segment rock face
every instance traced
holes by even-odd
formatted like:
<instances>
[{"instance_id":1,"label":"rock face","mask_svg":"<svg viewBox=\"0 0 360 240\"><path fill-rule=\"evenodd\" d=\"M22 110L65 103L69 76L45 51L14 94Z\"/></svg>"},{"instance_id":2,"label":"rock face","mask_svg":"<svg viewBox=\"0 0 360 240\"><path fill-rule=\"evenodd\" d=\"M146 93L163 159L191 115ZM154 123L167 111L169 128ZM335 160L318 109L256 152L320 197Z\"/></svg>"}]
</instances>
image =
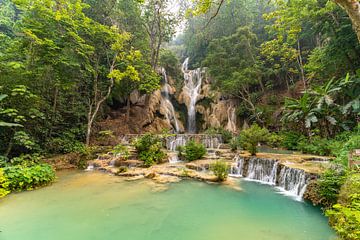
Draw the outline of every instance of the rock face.
<instances>
[{"instance_id":1,"label":"rock face","mask_svg":"<svg viewBox=\"0 0 360 240\"><path fill-rule=\"evenodd\" d=\"M97 123L97 132L111 130L116 137L125 134L137 134L147 132L159 133L167 129L174 133L195 132L201 132L211 127L217 128L222 127L232 132L236 132L240 125L237 120L236 111L237 101L233 99L225 99L218 91L211 89L211 80L207 75L205 69L187 70L183 69L184 79L182 83L176 81L171 77L167 75L165 69L159 70L163 77L162 87L151 94L142 94L137 90L133 91L129 97L130 103L129 118L127 118L126 99L120 101L122 108L112 111L104 122ZM196 93L188 87L193 85L197 88ZM190 85L189 81L196 81Z\"/></svg>"}]
</instances>

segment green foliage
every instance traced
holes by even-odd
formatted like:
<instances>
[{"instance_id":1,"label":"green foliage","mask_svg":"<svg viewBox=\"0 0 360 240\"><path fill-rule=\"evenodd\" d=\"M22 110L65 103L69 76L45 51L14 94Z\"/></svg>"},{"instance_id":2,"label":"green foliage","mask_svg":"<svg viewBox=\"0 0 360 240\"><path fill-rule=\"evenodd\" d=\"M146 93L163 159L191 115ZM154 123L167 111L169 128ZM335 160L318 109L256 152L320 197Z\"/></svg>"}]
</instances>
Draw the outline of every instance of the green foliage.
<instances>
[{"instance_id":1,"label":"green foliage","mask_svg":"<svg viewBox=\"0 0 360 240\"><path fill-rule=\"evenodd\" d=\"M345 181L346 177L346 172L343 167L338 165L335 165L323 172L320 177L317 181L318 186L317 190L318 196L319 194L320 199L319 203L324 206L328 208L335 204L337 201L339 196L340 190Z\"/></svg>"},{"instance_id":2,"label":"green foliage","mask_svg":"<svg viewBox=\"0 0 360 240\"><path fill-rule=\"evenodd\" d=\"M180 149L180 155L185 158L186 161L193 161L202 158L206 153L206 149L204 145L200 143L195 142L194 140L191 140L187 142L185 146Z\"/></svg>"},{"instance_id":3,"label":"green foliage","mask_svg":"<svg viewBox=\"0 0 360 240\"><path fill-rule=\"evenodd\" d=\"M310 139L303 138L299 141L297 146L296 149L304 153L308 153L313 154L324 156L330 156L332 152L332 148L331 141L325 138L321 138L320 136L315 136Z\"/></svg>"},{"instance_id":4,"label":"green foliage","mask_svg":"<svg viewBox=\"0 0 360 240\"><path fill-rule=\"evenodd\" d=\"M28 166L18 165L12 166L8 166L3 169L4 175L8 182L7 190L14 191L31 190L37 187L43 186L48 184L55 179L55 173L53 169L50 165L46 164L35 164L37 165Z\"/></svg>"},{"instance_id":5,"label":"green foliage","mask_svg":"<svg viewBox=\"0 0 360 240\"><path fill-rule=\"evenodd\" d=\"M269 132L266 128L262 128L257 125L258 124L253 124L251 127L245 130L241 131L240 136L240 143L243 148L243 149L247 150L252 154L250 155L255 155L257 151L257 145L262 142L267 142L269 137Z\"/></svg>"},{"instance_id":6,"label":"green foliage","mask_svg":"<svg viewBox=\"0 0 360 240\"><path fill-rule=\"evenodd\" d=\"M240 143L240 139L239 137L236 137L232 138L229 144L230 145L230 149L233 151L235 151L240 148L241 144Z\"/></svg>"},{"instance_id":7,"label":"green foliage","mask_svg":"<svg viewBox=\"0 0 360 240\"><path fill-rule=\"evenodd\" d=\"M79 129L71 129L69 130L64 132L60 135L49 140L46 145L47 150L52 153L72 153L70 152L82 153L86 152L86 148L85 144L78 140L81 136L81 130Z\"/></svg>"},{"instance_id":8,"label":"green foliage","mask_svg":"<svg viewBox=\"0 0 360 240\"><path fill-rule=\"evenodd\" d=\"M217 177L218 181L223 181L227 179L229 168L228 164L226 162L219 160L212 164L211 165L210 169L212 170L216 177Z\"/></svg>"},{"instance_id":9,"label":"green foliage","mask_svg":"<svg viewBox=\"0 0 360 240\"><path fill-rule=\"evenodd\" d=\"M218 128L211 128L207 129L204 133L206 134L215 135L220 134L224 143L229 143L232 138L233 138L233 134L232 132L227 130L222 127Z\"/></svg>"},{"instance_id":10,"label":"green foliage","mask_svg":"<svg viewBox=\"0 0 360 240\"><path fill-rule=\"evenodd\" d=\"M166 155L162 150L162 142L160 138L152 134L148 133L136 139L133 143L133 144L137 151L138 151L140 160L144 161L144 166L149 167L153 165L153 164L160 163L166 156Z\"/></svg>"},{"instance_id":11,"label":"green foliage","mask_svg":"<svg viewBox=\"0 0 360 240\"><path fill-rule=\"evenodd\" d=\"M329 223L335 230L340 237L344 239L356 240L360 239L360 177L359 173L350 173L341 189L339 196L338 203L332 206L332 208L327 210L326 214L329 218Z\"/></svg>"},{"instance_id":12,"label":"green foliage","mask_svg":"<svg viewBox=\"0 0 360 240\"><path fill-rule=\"evenodd\" d=\"M9 193L11 192L7 190L8 188L9 183L7 179L4 175L3 169L0 168L0 198L4 197L5 196Z\"/></svg>"},{"instance_id":13,"label":"green foliage","mask_svg":"<svg viewBox=\"0 0 360 240\"><path fill-rule=\"evenodd\" d=\"M299 133L292 131L284 131L280 133L280 137L281 136L283 140L282 141L282 146L286 148L286 149L293 150L297 150L298 143L304 139L305 139L305 137Z\"/></svg>"},{"instance_id":14,"label":"green foliage","mask_svg":"<svg viewBox=\"0 0 360 240\"><path fill-rule=\"evenodd\" d=\"M119 156L126 160L129 158L130 154L127 147L121 144L119 144L115 146L111 152L116 156Z\"/></svg>"},{"instance_id":15,"label":"green foliage","mask_svg":"<svg viewBox=\"0 0 360 240\"><path fill-rule=\"evenodd\" d=\"M272 147L277 148L283 145L284 138L283 137L281 134L274 133L270 133L267 141L268 145Z\"/></svg>"},{"instance_id":16,"label":"green foliage","mask_svg":"<svg viewBox=\"0 0 360 240\"><path fill-rule=\"evenodd\" d=\"M360 194L354 194L349 197L351 197L351 204L345 205L337 204L333 206L333 209L326 211L326 214L329 218L330 225L334 228L336 232L342 239L355 240L360 240Z\"/></svg>"}]
</instances>

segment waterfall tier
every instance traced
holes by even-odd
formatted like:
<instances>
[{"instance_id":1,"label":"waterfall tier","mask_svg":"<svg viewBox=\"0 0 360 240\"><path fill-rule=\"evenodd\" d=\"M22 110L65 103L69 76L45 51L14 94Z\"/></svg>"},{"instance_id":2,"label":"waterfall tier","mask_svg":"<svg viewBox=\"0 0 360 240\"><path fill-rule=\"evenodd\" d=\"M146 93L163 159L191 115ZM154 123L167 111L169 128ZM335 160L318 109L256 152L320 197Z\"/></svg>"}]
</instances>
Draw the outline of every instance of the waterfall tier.
<instances>
[{"instance_id":1,"label":"waterfall tier","mask_svg":"<svg viewBox=\"0 0 360 240\"><path fill-rule=\"evenodd\" d=\"M177 151L176 150L177 147L187 145L185 144L191 140L194 140L198 142L200 142L207 148L217 148L223 143L221 135L217 135L193 134L178 134L173 136L169 136L165 138L166 146L167 150L173 151Z\"/></svg>"},{"instance_id":2,"label":"waterfall tier","mask_svg":"<svg viewBox=\"0 0 360 240\"><path fill-rule=\"evenodd\" d=\"M234 160L229 171L230 176L237 177L243 177L246 179L251 180L258 181L265 184L270 184L275 186L285 194L296 197L297 200L301 200L306 190L306 188L311 176L303 170L299 169L291 168L287 166L283 165L277 160L265 159L253 157L246 159L242 157L235 156Z\"/></svg>"},{"instance_id":3,"label":"waterfall tier","mask_svg":"<svg viewBox=\"0 0 360 240\"><path fill-rule=\"evenodd\" d=\"M189 58L188 59L187 57L182 66L182 70L184 77L184 89L183 87L184 92L190 100L190 101L187 107L188 107L188 132L193 133L197 132L196 131L196 103L200 94L202 81L202 72L201 68L200 68L193 70L188 70L188 66Z\"/></svg>"},{"instance_id":4,"label":"waterfall tier","mask_svg":"<svg viewBox=\"0 0 360 240\"><path fill-rule=\"evenodd\" d=\"M169 124L173 126L176 133L180 131L179 122L179 121L177 118L175 110L173 104L171 103L170 96L169 92L170 86L168 82L168 79L166 71L163 67L162 69L162 73L164 80L164 84L162 90L162 91L164 94L164 96L161 101L162 109L164 109L164 113L167 120Z\"/></svg>"}]
</instances>

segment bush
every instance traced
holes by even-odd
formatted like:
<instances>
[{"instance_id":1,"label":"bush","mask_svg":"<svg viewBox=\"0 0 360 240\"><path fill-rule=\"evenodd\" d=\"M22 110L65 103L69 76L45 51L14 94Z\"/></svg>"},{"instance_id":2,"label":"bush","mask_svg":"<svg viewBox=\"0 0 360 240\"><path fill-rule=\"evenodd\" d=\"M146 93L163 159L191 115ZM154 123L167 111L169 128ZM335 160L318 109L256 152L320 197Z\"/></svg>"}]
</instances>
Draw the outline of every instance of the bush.
<instances>
[{"instance_id":1,"label":"bush","mask_svg":"<svg viewBox=\"0 0 360 240\"><path fill-rule=\"evenodd\" d=\"M328 139L319 137L320 136L315 136L310 139L309 140L305 138L299 140L298 144L297 149L298 150L304 153L314 154L323 156L327 156L331 155L332 150L330 142Z\"/></svg>"},{"instance_id":2,"label":"bush","mask_svg":"<svg viewBox=\"0 0 360 240\"><path fill-rule=\"evenodd\" d=\"M298 150L298 143L301 141L306 139L307 138L299 133L291 131L287 131L289 132L282 132L278 135L280 135L282 139L282 146L290 150Z\"/></svg>"},{"instance_id":3,"label":"bush","mask_svg":"<svg viewBox=\"0 0 360 240\"><path fill-rule=\"evenodd\" d=\"M266 128L263 128L259 127L256 123L249 128L245 130L243 130L240 134L240 143L243 148L243 149L247 150L252 154L250 155L255 155L257 151L257 145L261 142L268 142L269 132Z\"/></svg>"},{"instance_id":4,"label":"bush","mask_svg":"<svg viewBox=\"0 0 360 240\"><path fill-rule=\"evenodd\" d=\"M64 133L60 136L55 138L50 139L50 140L46 145L47 150L52 153L70 153L74 152L79 153L83 153L85 148L86 148L85 144L77 139L76 135L69 131Z\"/></svg>"},{"instance_id":5,"label":"bush","mask_svg":"<svg viewBox=\"0 0 360 240\"><path fill-rule=\"evenodd\" d=\"M30 190L47 184L51 182L55 179L55 173L53 169L50 165L46 164L38 164L31 166L24 166L20 165L4 167L3 171L6 178L8 182L7 186L7 190L12 191Z\"/></svg>"},{"instance_id":6,"label":"bush","mask_svg":"<svg viewBox=\"0 0 360 240\"><path fill-rule=\"evenodd\" d=\"M338 165L334 165L321 174L320 178L318 180L318 193L321 199L322 199L321 204L326 207L329 207L336 203L338 199L341 187L344 183L346 178L346 172L342 166Z\"/></svg>"},{"instance_id":7,"label":"bush","mask_svg":"<svg viewBox=\"0 0 360 240\"><path fill-rule=\"evenodd\" d=\"M121 144L119 144L115 146L111 152L116 156L119 156L126 160L129 158L129 154L130 155L127 147Z\"/></svg>"},{"instance_id":8,"label":"bush","mask_svg":"<svg viewBox=\"0 0 360 240\"><path fill-rule=\"evenodd\" d=\"M162 142L160 138L149 133L135 140L133 144L137 151L138 151L140 160L144 161L144 164L147 168L156 163L160 163L166 156L166 154L161 150L162 148Z\"/></svg>"},{"instance_id":9,"label":"bush","mask_svg":"<svg viewBox=\"0 0 360 240\"><path fill-rule=\"evenodd\" d=\"M9 193L11 192L7 190L8 188L8 183L9 185L8 181L4 175L3 169L0 168L0 198L1 198L5 196Z\"/></svg>"},{"instance_id":10,"label":"bush","mask_svg":"<svg viewBox=\"0 0 360 240\"><path fill-rule=\"evenodd\" d=\"M326 211L326 215L329 217L329 221L330 225L334 228L337 233L342 239L353 240L360 240L360 194L353 194L349 196L350 200L351 200L349 204L345 205L338 204L334 205L332 209Z\"/></svg>"},{"instance_id":11,"label":"bush","mask_svg":"<svg viewBox=\"0 0 360 240\"><path fill-rule=\"evenodd\" d=\"M240 139L239 137L235 137L233 138L232 138L229 144L230 146L231 151L235 151L240 148Z\"/></svg>"},{"instance_id":12,"label":"bush","mask_svg":"<svg viewBox=\"0 0 360 240\"><path fill-rule=\"evenodd\" d=\"M272 134L269 134L268 140L267 142L269 146L276 148L281 147L283 142L283 138L280 134L274 133L270 133Z\"/></svg>"},{"instance_id":13,"label":"bush","mask_svg":"<svg viewBox=\"0 0 360 240\"><path fill-rule=\"evenodd\" d=\"M162 151L160 145L158 144L154 144L156 145L152 145L148 150L140 152L139 156L140 160L144 161L144 165L147 167L149 167L157 163L160 163L166 156L166 154Z\"/></svg>"},{"instance_id":14,"label":"bush","mask_svg":"<svg viewBox=\"0 0 360 240\"><path fill-rule=\"evenodd\" d=\"M210 168L213 172L216 177L217 177L218 181L223 181L227 179L228 175L229 167L227 163L223 161L217 161L211 165Z\"/></svg>"},{"instance_id":15,"label":"bush","mask_svg":"<svg viewBox=\"0 0 360 240\"><path fill-rule=\"evenodd\" d=\"M184 157L186 161L193 161L202 158L206 153L206 149L203 144L199 143L197 143L193 140L192 140L188 142L187 143L179 152L179 156Z\"/></svg>"}]
</instances>

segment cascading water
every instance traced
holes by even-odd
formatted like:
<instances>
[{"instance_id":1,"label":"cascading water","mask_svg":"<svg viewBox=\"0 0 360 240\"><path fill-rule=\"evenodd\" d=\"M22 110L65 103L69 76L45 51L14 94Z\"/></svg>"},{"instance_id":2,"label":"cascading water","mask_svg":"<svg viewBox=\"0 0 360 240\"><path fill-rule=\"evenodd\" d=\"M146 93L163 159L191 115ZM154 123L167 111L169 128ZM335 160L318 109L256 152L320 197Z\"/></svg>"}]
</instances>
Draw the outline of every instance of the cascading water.
<instances>
[{"instance_id":1,"label":"cascading water","mask_svg":"<svg viewBox=\"0 0 360 240\"><path fill-rule=\"evenodd\" d=\"M165 68L162 68L162 74L165 82L163 87L162 90L165 96L162 100L161 104L163 105L163 109L165 109L165 116L171 126L173 122L176 134L181 129L179 128L179 124L174 107L170 100L169 91L170 86L168 82L168 79Z\"/></svg>"},{"instance_id":2,"label":"cascading water","mask_svg":"<svg viewBox=\"0 0 360 240\"><path fill-rule=\"evenodd\" d=\"M188 70L188 66L189 58L186 58L182 66L182 70L184 77L184 93L189 97L190 101L188 107L188 130L191 134L196 132L196 103L201 89L202 79L201 68L200 68L193 70Z\"/></svg>"},{"instance_id":3,"label":"cascading water","mask_svg":"<svg viewBox=\"0 0 360 240\"><path fill-rule=\"evenodd\" d=\"M272 185L276 185L276 188L280 190L283 194L295 197L296 200L301 200L306 190L308 184L309 178L307 174L304 170L292 168L287 166L282 165L276 160L256 158L251 158L246 160L238 155L236 155L233 160L233 162L229 170L229 176L234 177L244 177L245 179L253 181L254 180L263 183Z\"/></svg>"},{"instance_id":4,"label":"cascading water","mask_svg":"<svg viewBox=\"0 0 360 240\"><path fill-rule=\"evenodd\" d=\"M221 143L222 145L222 139L220 135L201 135L181 134L177 134L179 135L169 136L166 139L166 146L167 150L174 151L176 151L177 146L182 146L186 145L187 142L191 140L197 140L197 141L202 143L205 147L206 148L217 148Z\"/></svg>"},{"instance_id":5,"label":"cascading water","mask_svg":"<svg viewBox=\"0 0 360 240\"><path fill-rule=\"evenodd\" d=\"M279 189L285 191L286 194L290 195L295 196L299 199L302 199L303 194L305 193L308 181L307 180L306 174L304 170L296 169L285 166L284 165L280 172L279 177Z\"/></svg>"},{"instance_id":6,"label":"cascading water","mask_svg":"<svg viewBox=\"0 0 360 240\"><path fill-rule=\"evenodd\" d=\"M276 184L277 175L278 161L274 160L263 159L257 158L251 158L249 161L248 172L247 177L248 179L260 181L260 182L269 184L274 185Z\"/></svg>"},{"instance_id":7,"label":"cascading water","mask_svg":"<svg viewBox=\"0 0 360 240\"><path fill-rule=\"evenodd\" d=\"M233 177L243 177L244 162L244 158L241 157L237 155L233 158L234 162L231 166L229 175Z\"/></svg>"}]
</instances>

